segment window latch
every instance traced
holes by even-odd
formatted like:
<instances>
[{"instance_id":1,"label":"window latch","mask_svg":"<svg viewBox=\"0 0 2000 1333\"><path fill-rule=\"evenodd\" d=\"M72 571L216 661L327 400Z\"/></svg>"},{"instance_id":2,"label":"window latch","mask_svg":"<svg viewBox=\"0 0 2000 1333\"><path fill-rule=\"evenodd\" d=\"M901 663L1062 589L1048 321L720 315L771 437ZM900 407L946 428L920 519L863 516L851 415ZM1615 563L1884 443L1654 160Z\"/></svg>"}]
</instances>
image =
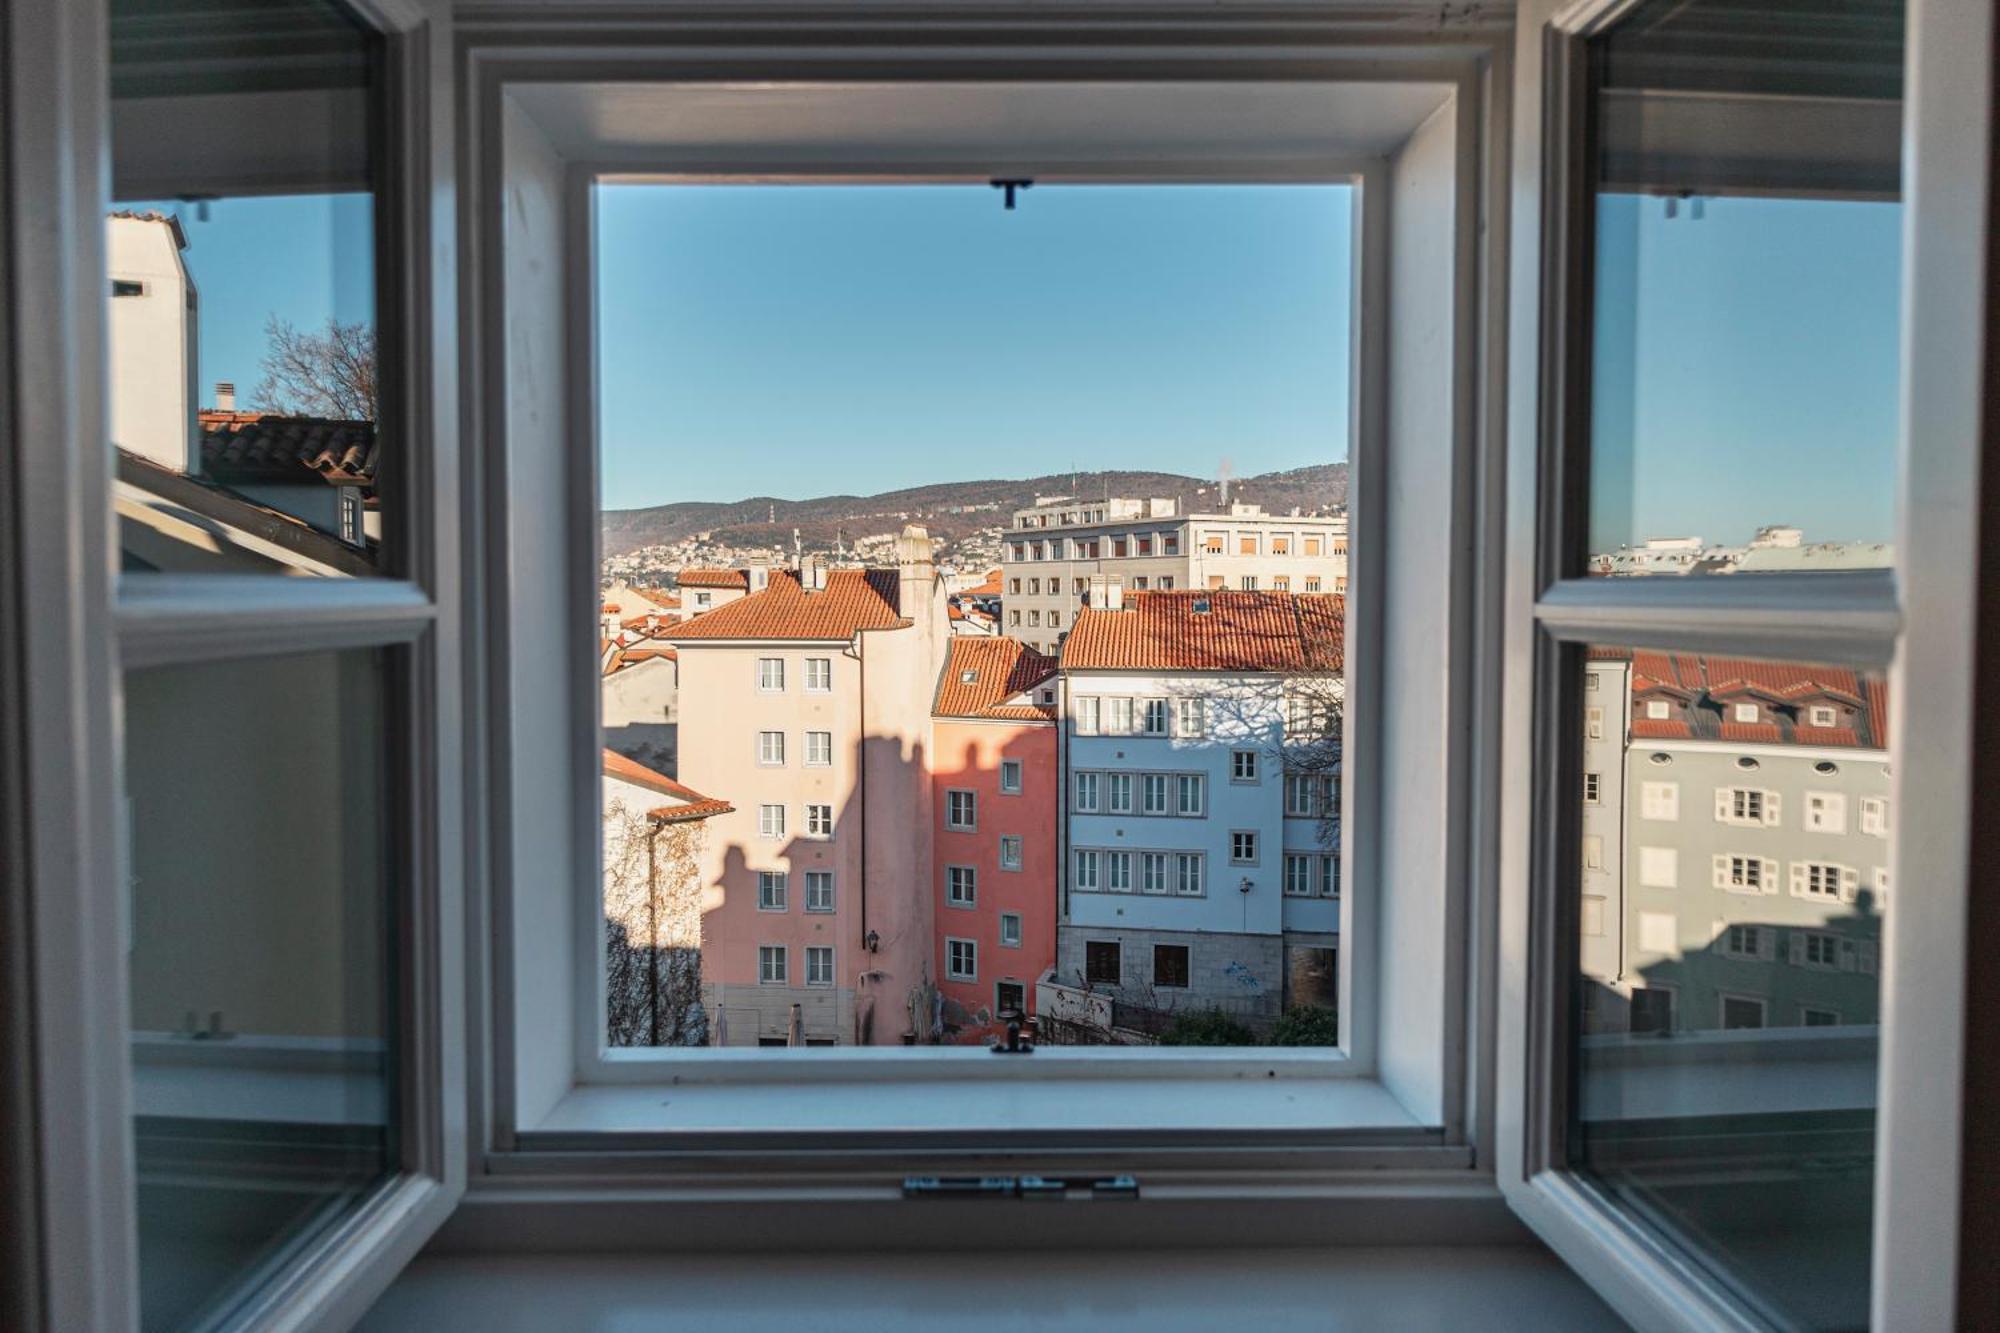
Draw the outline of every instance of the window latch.
<instances>
[{"instance_id":1,"label":"window latch","mask_svg":"<svg viewBox=\"0 0 2000 1333\"><path fill-rule=\"evenodd\" d=\"M1141 1191L1136 1177L1127 1175L1100 1177L991 1176L981 1177L906 1177L901 1190L906 1199L960 1198L1065 1200L1073 1196L1094 1199L1138 1199Z\"/></svg>"},{"instance_id":2,"label":"window latch","mask_svg":"<svg viewBox=\"0 0 2000 1333\"><path fill-rule=\"evenodd\" d=\"M1009 1009L1002 1012L1005 1023L1005 1038L991 1043L990 1050L995 1054L1022 1055L1033 1054L1033 1041L1023 1037L1024 1023L1023 1017L1018 1010Z\"/></svg>"}]
</instances>

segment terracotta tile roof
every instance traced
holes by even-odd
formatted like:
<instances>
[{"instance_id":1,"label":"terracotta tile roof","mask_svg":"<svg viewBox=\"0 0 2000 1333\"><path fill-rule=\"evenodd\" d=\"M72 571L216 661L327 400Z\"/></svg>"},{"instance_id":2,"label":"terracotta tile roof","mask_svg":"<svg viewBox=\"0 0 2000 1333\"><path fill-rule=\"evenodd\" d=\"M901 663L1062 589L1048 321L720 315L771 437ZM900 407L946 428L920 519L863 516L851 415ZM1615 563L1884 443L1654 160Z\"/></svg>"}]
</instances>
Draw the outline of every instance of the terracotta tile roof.
<instances>
[{"instance_id":1,"label":"terracotta tile roof","mask_svg":"<svg viewBox=\"0 0 2000 1333\"><path fill-rule=\"evenodd\" d=\"M895 569L830 570L824 589L807 593L793 572L773 571L768 588L674 626L660 636L678 642L724 639L755 639L847 641L859 630L897 628L912 623L899 617L899 574Z\"/></svg>"},{"instance_id":2,"label":"terracotta tile roof","mask_svg":"<svg viewBox=\"0 0 2000 1333\"><path fill-rule=\"evenodd\" d=\"M1630 730L1635 739L1693 739L1887 749L1887 683L1878 675L1867 675L1845 667L1749 659L1594 648L1589 655L1595 659L1629 656L1632 663L1631 691L1635 700L1646 694L1670 694L1689 705L1689 721L1660 721L1634 717ZM1805 724L1807 706L1824 700L1852 709L1854 726L1816 727ZM1780 710L1776 721L1742 724L1727 719L1730 702L1754 698Z\"/></svg>"},{"instance_id":3,"label":"terracotta tile roof","mask_svg":"<svg viewBox=\"0 0 2000 1333\"><path fill-rule=\"evenodd\" d=\"M663 646L636 646L609 650L603 669L603 675L610 676L621 670L652 660L677 660L678 654L674 648Z\"/></svg>"},{"instance_id":4,"label":"terracotta tile roof","mask_svg":"<svg viewBox=\"0 0 2000 1333\"><path fill-rule=\"evenodd\" d=\"M933 708L934 716L1023 721L1052 721L1056 712L1053 704L1010 705L1006 701L1030 692L1055 675L1059 659L1041 654L1011 637L959 636L951 640Z\"/></svg>"},{"instance_id":5,"label":"terracotta tile roof","mask_svg":"<svg viewBox=\"0 0 2000 1333\"><path fill-rule=\"evenodd\" d=\"M677 586L684 588L734 589L747 592L749 587L749 572L741 570L683 569L677 576Z\"/></svg>"},{"instance_id":6,"label":"terracotta tile roof","mask_svg":"<svg viewBox=\"0 0 2000 1333\"><path fill-rule=\"evenodd\" d=\"M959 595L965 597L985 597L1000 596L1003 591L1003 570L996 568L988 572L983 583L963 590Z\"/></svg>"},{"instance_id":7,"label":"terracotta tile roof","mask_svg":"<svg viewBox=\"0 0 2000 1333\"><path fill-rule=\"evenodd\" d=\"M301 468L330 483L374 485L378 458L378 436L373 422L210 409L198 413L202 437L202 472L222 482L302 482Z\"/></svg>"},{"instance_id":8,"label":"terracotta tile roof","mask_svg":"<svg viewBox=\"0 0 2000 1333\"><path fill-rule=\"evenodd\" d=\"M733 807L725 801L705 796L669 777L606 748L602 752L602 770L605 775L673 798L674 804L648 810L649 817L662 822L679 822L733 812Z\"/></svg>"},{"instance_id":9,"label":"terracotta tile roof","mask_svg":"<svg viewBox=\"0 0 2000 1333\"><path fill-rule=\"evenodd\" d=\"M1063 644L1062 669L1223 670L1262 672L1340 671L1343 665L1344 598L1338 594L1190 590L1127 593L1123 610L1084 609Z\"/></svg>"}]
</instances>

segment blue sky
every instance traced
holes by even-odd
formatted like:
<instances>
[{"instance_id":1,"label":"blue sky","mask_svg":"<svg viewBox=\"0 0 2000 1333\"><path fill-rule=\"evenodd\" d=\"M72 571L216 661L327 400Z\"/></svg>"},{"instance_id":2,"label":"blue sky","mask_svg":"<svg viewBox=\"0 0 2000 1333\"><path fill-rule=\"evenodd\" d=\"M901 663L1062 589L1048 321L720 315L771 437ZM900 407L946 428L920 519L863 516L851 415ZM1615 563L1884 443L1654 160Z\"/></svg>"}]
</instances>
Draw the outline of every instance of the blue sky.
<instances>
[{"instance_id":1,"label":"blue sky","mask_svg":"<svg viewBox=\"0 0 2000 1333\"><path fill-rule=\"evenodd\" d=\"M208 204L205 222L196 205L172 200L119 202L116 208L178 215L189 243L183 257L199 293L199 378L201 406L212 406L214 382L228 379L237 386L239 406L252 406L248 399L260 378L267 320L273 313L304 332L322 329L330 316L345 322L374 323L372 196L362 193L217 199Z\"/></svg>"},{"instance_id":2,"label":"blue sky","mask_svg":"<svg viewBox=\"0 0 2000 1333\"><path fill-rule=\"evenodd\" d=\"M1734 545L1770 522L1801 526L1808 540L1886 541L1892 539L1899 376L1900 206L1890 202L1709 198L1698 220L1684 204L1671 220L1659 198L1599 196L1597 338L1590 549L1601 552L1646 537L1693 536Z\"/></svg>"},{"instance_id":3,"label":"blue sky","mask_svg":"<svg viewBox=\"0 0 2000 1333\"><path fill-rule=\"evenodd\" d=\"M1146 467L1210 477L1226 456L1239 477L1346 457L1350 194L1347 187L1035 187L1009 213L989 186L615 186L599 192L603 503L615 509L676 501L873 492L946 480Z\"/></svg>"}]
</instances>

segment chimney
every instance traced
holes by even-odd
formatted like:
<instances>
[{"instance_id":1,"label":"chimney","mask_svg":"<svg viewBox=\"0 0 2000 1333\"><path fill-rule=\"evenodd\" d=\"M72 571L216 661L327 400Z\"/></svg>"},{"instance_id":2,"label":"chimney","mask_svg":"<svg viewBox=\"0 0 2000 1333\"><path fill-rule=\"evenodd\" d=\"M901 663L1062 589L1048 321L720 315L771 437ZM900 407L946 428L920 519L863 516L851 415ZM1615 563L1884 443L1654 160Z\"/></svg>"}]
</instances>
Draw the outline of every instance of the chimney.
<instances>
[{"instance_id":1,"label":"chimney","mask_svg":"<svg viewBox=\"0 0 2000 1333\"><path fill-rule=\"evenodd\" d=\"M765 590L769 584L769 565L766 559L753 559L746 568L748 592L753 594Z\"/></svg>"},{"instance_id":2,"label":"chimney","mask_svg":"<svg viewBox=\"0 0 2000 1333\"><path fill-rule=\"evenodd\" d=\"M826 585L826 564L823 558L817 555L806 555L801 558L799 566L799 578L802 589L808 592L823 591Z\"/></svg>"},{"instance_id":3,"label":"chimney","mask_svg":"<svg viewBox=\"0 0 2000 1333\"><path fill-rule=\"evenodd\" d=\"M228 412L236 411L235 392L235 384L230 381L218 381L215 385L215 401L217 410Z\"/></svg>"},{"instance_id":4,"label":"chimney","mask_svg":"<svg viewBox=\"0 0 2000 1333\"><path fill-rule=\"evenodd\" d=\"M1096 610L1118 611L1123 609L1122 582L1120 578L1101 573L1097 573L1090 576L1087 595L1089 607Z\"/></svg>"}]
</instances>

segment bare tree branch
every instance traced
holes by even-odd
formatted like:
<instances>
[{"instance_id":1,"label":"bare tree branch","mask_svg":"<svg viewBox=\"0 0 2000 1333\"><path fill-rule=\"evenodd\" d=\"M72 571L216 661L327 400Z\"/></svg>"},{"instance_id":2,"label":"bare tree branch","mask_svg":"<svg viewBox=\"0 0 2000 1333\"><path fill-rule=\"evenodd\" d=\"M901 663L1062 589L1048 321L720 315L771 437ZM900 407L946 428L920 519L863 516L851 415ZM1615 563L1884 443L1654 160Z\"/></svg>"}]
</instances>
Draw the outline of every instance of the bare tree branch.
<instances>
[{"instance_id":1,"label":"bare tree branch","mask_svg":"<svg viewBox=\"0 0 2000 1333\"><path fill-rule=\"evenodd\" d=\"M262 410L280 414L374 421L377 414L377 352L375 331L363 323L345 323L329 318L323 332L302 332L274 315L266 323L268 346L260 364L263 375L250 400Z\"/></svg>"}]
</instances>

